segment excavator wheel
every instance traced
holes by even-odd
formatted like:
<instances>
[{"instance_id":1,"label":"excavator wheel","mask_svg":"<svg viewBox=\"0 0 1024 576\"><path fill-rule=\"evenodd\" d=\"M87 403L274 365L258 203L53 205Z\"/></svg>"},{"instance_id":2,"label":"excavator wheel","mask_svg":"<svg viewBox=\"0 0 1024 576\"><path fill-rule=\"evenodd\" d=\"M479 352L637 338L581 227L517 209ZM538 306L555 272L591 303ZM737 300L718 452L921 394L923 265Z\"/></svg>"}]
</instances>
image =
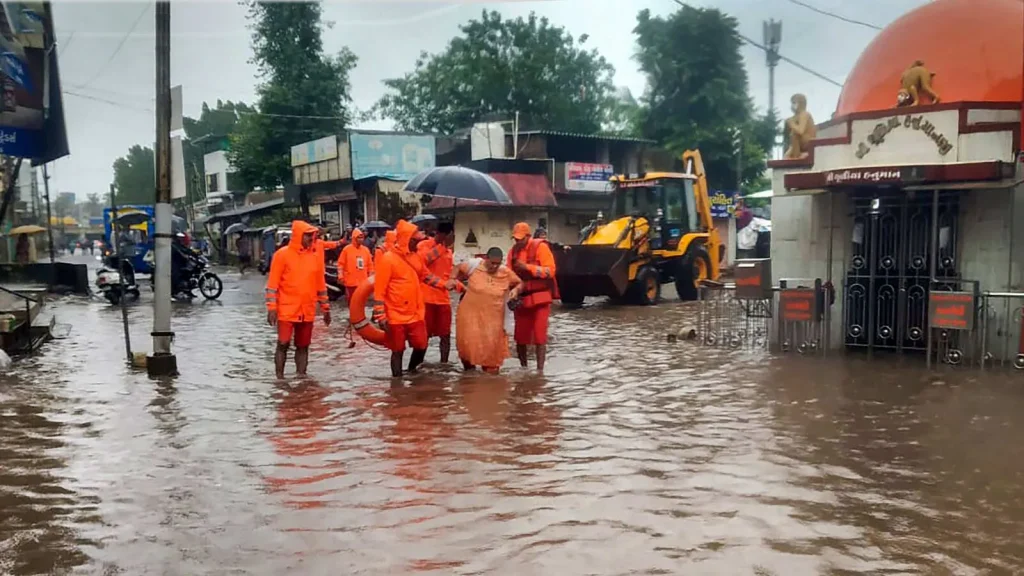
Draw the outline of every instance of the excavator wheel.
<instances>
[{"instance_id":1,"label":"excavator wheel","mask_svg":"<svg viewBox=\"0 0 1024 576\"><path fill-rule=\"evenodd\" d=\"M661 286L657 270L651 267L645 267L639 272L630 289L632 293L630 300L637 304L647 306L654 305L659 301L661 292Z\"/></svg>"},{"instance_id":2,"label":"excavator wheel","mask_svg":"<svg viewBox=\"0 0 1024 576\"><path fill-rule=\"evenodd\" d=\"M710 278L711 264L710 257L704 247L692 248L680 263L680 269L676 275L675 285L680 299L684 301L691 301L698 299L698 288L700 281Z\"/></svg>"}]
</instances>

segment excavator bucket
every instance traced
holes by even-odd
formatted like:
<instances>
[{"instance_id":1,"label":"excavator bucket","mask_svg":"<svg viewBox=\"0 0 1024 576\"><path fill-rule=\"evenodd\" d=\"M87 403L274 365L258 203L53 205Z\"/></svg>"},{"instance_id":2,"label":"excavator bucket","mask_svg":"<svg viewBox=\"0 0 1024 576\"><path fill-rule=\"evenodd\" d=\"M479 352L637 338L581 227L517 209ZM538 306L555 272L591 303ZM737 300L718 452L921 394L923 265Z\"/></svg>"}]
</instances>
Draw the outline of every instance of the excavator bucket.
<instances>
[{"instance_id":1,"label":"excavator bucket","mask_svg":"<svg viewBox=\"0 0 1024 576\"><path fill-rule=\"evenodd\" d=\"M625 249L599 245L575 245L568 251L556 251L556 278L560 292L564 295L572 294L586 297L599 296L622 297L628 288L628 258L631 252Z\"/></svg>"}]
</instances>

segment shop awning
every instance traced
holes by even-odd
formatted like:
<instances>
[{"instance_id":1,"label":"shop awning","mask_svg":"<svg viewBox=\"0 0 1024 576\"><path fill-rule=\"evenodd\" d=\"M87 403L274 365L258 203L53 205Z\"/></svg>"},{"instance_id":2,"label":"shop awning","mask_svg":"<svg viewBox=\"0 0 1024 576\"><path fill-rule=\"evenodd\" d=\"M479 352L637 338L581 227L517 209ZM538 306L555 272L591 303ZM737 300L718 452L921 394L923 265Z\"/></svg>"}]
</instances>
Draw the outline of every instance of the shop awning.
<instances>
[{"instance_id":1,"label":"shop awning","mask_svg":"<svg viewBox=\"0 0 1024 576\"><path fill-rule=\"evenodd\" d=\"M236 218L256 213L267 210L275 209L284 205L284 198L268 201L221 212L212 215L203 223L211 223L222 220L232 218Z\"/></svg>"}]
</instances>

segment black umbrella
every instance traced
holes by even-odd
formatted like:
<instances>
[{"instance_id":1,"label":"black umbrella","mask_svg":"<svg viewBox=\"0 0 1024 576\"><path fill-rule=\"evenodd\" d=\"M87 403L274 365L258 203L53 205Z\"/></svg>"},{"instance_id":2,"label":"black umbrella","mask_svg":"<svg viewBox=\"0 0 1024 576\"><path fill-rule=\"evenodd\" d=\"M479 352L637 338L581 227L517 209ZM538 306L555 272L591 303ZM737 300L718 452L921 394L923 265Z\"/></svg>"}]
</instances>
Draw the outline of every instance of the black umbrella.
<instances>
[{"instance_id":1,"label":"black umbrella","mask_svg":"<svg viewBox=\"0 0 1024 576\"><path fill-rule=\"evenodd\" d=\"M416 225L420 225L422 223L430 222L434 222L438 220L438 218L431 214L418 214L410 219L409 222Z\"/></svg>"},{"instance_id":2,"label":"black umbrella","mask_svg":"<svg viewBox=\"0 0 1024 576\"><path fill-rule=\"evenodd\" d=\"M129 227L138 225L146 222L152 217L148 214L141 211L131 211L119 215L116 219L117 224L123 227Z\"/></svg>"},{"instance_id":3,"label":"black umbrella","mask_svg":"<svg viewBox=\"0 0 1024 576\"><path fill-rule=\"evenodd\" d=\"M371 221L366 223L361 226L365 231L378 230L389 230L393 227L382 221Z\"/></svg>"},{"instance_id":4,"label":"black umbrella","mask_svg":"<svg viewBox=\"0 0 1024 576\"><path fill-rule=\"evenodd\" d=\"M475 170L458 166L445 166L426 169L405 184L404 191L459 200L470 200L512 205L512 201L500 184L491 176Z\"/></svg>"},{"instance_id":5,"label":"black umbrella","mask_svg":"<svg viewBox=\"0 0 1024 576\"><path fill-rule=\"evenodd\" d=\"M240 223L234 223L229 226L224 230L223 234L228 235L236 233L241 233L245 229L245 225L239 222Z\"/></svg>"}]
</instances>

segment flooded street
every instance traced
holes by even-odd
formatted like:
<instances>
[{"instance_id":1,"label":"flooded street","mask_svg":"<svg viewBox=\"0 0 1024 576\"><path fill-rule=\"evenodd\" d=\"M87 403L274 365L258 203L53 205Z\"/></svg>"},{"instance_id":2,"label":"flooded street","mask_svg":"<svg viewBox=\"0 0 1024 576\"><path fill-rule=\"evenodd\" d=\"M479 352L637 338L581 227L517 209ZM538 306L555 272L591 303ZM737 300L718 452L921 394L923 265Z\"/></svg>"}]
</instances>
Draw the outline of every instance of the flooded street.
<instances>
[{"instance_id":1,"label":"flooded street","mask_svg":"<svg viewBox=\"0 0 1024 576\"><path fill-rule=\"evenodd\" d=\"M913 359L902 362L784 358L665 343L665 333L682 325L695 309L672 300L656 308L617 308L601 305L554 314L548 373L542 377L507 363L502 377L467 373L434 364L400 387L391 386L386 353L360 346L347 350L342 308L332 329L317 325L308 381L274 382L272 365L273 339L262 305L263 277L226 274L222 301L176 306L174 324L180 377L168 385L125 369L119 310L100 300L66 299L55 306L58 322L72 325L70 334L0 377L0 574L778 574L1009 574L1024 571L1024 382L1015 374L928 373ZM149 350L150 295L131 309L133 344Z\"/></svg>"}]
</instances>

